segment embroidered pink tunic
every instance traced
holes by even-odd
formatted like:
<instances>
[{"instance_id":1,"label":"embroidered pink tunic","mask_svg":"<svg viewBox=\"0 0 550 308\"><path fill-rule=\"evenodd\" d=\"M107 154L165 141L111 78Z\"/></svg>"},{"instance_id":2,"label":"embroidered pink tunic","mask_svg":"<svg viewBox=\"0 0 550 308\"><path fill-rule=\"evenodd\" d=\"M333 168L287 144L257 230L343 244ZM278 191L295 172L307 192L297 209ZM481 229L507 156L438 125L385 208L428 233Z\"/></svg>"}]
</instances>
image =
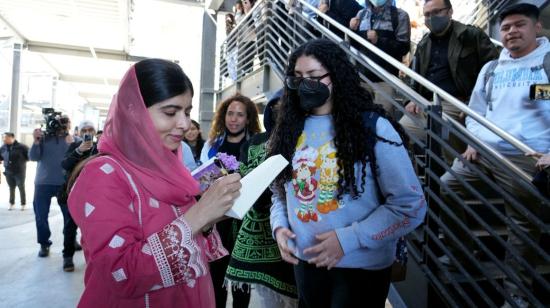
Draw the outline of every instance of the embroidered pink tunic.
<instances>
[{"instance_id":1,"label":"embroidered pink tunic","mask_svg":"<svg viewBox=\"0 0 550 308\"><path fill-rule=\"evenodd\" d=\"M194 238L178 207L158 201L131 178L114 159L104 156L92 160L83 170L70 195L70 213L82 232L82 240L87 266L84 280L85 289L78 307L210 307L205 303L214 297L207 261L219 258L227 254L220 241L217 232L212 232L207 239L201 235ZM206 247L205 253L201 253L201 246Z\"/></svg>"},{"instance_id":2,"label":"embroidered pink tunic","mask_svg":"<svg viewBox=\"0 0 550 308\"><path fill-rule=\"evenodd\" d=\"M84 280L85 288L78 307L88 308L119 307L215 307L214 293L207 262L227 255L217 232L213 232L206 238L200 233L193 237L192 232L182 215L195 203L194 196L199 193L198 183L193 179L180 160L181 148L176 152L171 151L163 145L142 99L134 66L131 67L123 79L111 105L103 134L98 147L101 155L88 162L80 174L71 191L68 201L69 209L82 234L82 244L87 264Z\"/></svg>"}]
</instances>

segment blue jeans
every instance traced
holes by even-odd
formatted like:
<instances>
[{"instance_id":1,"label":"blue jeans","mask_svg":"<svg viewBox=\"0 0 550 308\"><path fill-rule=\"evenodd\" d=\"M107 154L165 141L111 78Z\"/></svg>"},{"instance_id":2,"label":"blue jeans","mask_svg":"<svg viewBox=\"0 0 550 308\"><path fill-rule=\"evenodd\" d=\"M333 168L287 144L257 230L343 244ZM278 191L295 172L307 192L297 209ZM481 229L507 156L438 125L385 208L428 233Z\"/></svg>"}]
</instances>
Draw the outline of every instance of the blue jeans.
<instances>
[{"instance_id":1,"label":"blue jeans","mask_svg":"<svg viewBox=\"0 0 550 308\"><path fill-rule=\"evenodd\" d=\"M51 245L51 241L49 239L51 234L48 221L48 217L51 203L51 198L56 196L58 192L62 185L35 185L35 190L34 194L33 207L35 215L35 219L37 231L37 242L42 245Z\"/></svg>"}]
</instances>

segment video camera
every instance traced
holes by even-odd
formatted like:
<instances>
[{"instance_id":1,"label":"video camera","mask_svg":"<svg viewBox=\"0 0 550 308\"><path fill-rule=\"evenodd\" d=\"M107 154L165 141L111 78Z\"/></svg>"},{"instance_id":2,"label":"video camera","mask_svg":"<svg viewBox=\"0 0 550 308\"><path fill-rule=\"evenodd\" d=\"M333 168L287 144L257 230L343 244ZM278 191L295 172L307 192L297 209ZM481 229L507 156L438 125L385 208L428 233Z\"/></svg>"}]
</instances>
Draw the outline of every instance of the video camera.
<instances>
[{"instance_id":1,"label":"video camera","mask_svg":"<svg viewBox=\"0 0 550 308\"><path fill-rule=\"evenodd\" d=\"M61 112L57 112L52 108L42 108L42 113L44 116L45 124L46 126L44 134L47 135L57 135L60 130L65 130L68 128L69 120L67 117L63 117Z\"/></svg>"}]
</instances>

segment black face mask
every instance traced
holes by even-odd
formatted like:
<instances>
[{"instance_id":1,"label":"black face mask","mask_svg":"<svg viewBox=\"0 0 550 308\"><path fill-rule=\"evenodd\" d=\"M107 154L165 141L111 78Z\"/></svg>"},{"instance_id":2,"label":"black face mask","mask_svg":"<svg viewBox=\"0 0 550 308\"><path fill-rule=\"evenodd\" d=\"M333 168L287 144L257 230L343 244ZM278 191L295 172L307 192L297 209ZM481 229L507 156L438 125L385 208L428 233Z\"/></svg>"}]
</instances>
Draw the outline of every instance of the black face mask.
<instances>
[{"instance_id":1,"label":"black face mask","mask_svg":"<svg viewBox=\"0 0 550 308\"><path fill-rule=\"evenodd\" d=\"M319 82L317 89L311 89L305 86L303 82L299 86L298 93L300 100L300 106L302 110L308 112L323 105L327 100L330 96L330 91L327 85Z\"/></svg>"},{"instance_id":2,"label":"black face mask","mask_svg":"<svg viewBox=\"0 0 550 308\"><path fill-rule=\"evenodd\" d=\"M426 21L426 25L430 30L430 31L436 35L441 35L445 33L450 23L450 17L448 16L432 16Z\"/></svg>"}]
</instances>

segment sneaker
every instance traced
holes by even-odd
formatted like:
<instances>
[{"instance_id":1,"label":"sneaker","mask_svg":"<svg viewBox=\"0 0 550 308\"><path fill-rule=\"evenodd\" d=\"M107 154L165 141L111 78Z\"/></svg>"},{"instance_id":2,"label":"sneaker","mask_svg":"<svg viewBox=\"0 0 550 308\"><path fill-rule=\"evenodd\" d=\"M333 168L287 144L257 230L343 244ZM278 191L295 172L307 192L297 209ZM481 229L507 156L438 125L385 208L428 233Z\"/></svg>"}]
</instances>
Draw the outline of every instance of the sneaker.
<instances>
[{"instance_id":1,"label":"sneaker","mask_svg":"<svg viewBox=\"0 0 550 308\"><path fill-rule=\"evenodd\" d=\"M510 308L514 307L525 308L529 307L529 305L528 301L524 298L520 296L516 295L511 295L512 300L514 305L513 305L509 302L505 302L504 305L501 306L501 308Z\"/></svg>"},{"instance_id":2,"label":"sneaker","mask_svg":"<svg viewBox=\"0 0 550 308\"><path fill-rule=\"evenodd\" d=\"M47 257L49 254L49 246L47 245L39 245L41 246L38 254L38 257Z\"/></svg>"},{"instance_id":3,"label":"sneaker","mask_svg":"<svg viewBox=\"0 0 550 308\"><path fill-rule=\"evenodd\" d=\"M14 204L10 204L8 209L9 211L13 210L14 206Z\"/></svg>"},{"instance_id":4,"label":"sneaker","mask_svg":"<svg viewBox=\"0 0 550 308\"><path fill-rule=\"evenodd\" d=\"M82 246L77 242L75 242L75 251L80 251L82 250Z\"/></svg>"},{"instance_id":5,"label":"sneaker","mask_svg":"<svg viewBox=\"0 0 550 308\"><path fill-rule=\"evenodd\" d=\"M63 261L63 271L66 272L73 272L75 268L74 266L73 259L72 257L65 257Z\"/></svg>"},{"instance_id":6,"label":"sneaker","mask_svg":"<svg viewBox=\"0 0 550 308\"><path fill-rule=\"evenodd\" d=\"M25 204L21 204L21 211L24 211L25 209Z\"/></svg>"}]
</instances>

